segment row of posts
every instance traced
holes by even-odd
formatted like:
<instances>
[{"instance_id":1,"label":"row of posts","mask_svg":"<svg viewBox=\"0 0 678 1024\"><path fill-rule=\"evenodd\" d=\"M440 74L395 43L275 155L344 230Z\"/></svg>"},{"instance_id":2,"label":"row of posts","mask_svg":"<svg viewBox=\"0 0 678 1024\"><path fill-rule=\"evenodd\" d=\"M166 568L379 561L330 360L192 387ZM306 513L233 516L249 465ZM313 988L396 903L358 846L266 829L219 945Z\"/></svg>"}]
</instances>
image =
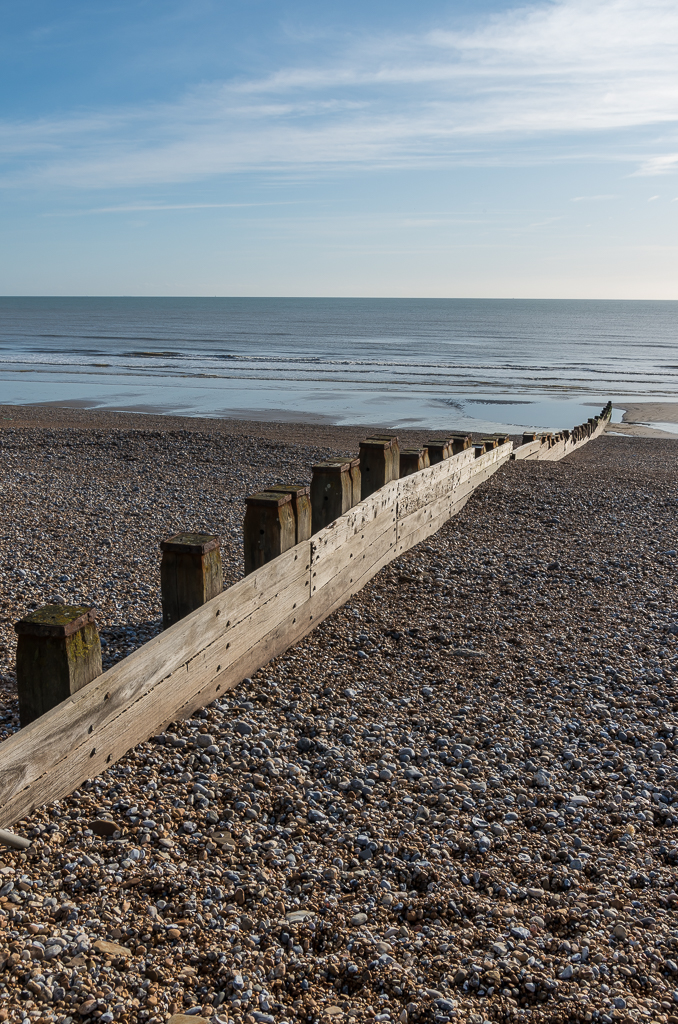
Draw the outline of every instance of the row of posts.
<instances>
[{"instance_id":1,"label":"row of posts","mask_svg":"<svg viewBox=\"0 0 678 1024\"><path fill-rule=\"evenodd\" d=\"M612 403L608 402L599 415L589 418L586 423L575 427L570 430L565 430L558 432L545 432L541 433L529 432L522 434L522 445L539 440L550 448L562 440L572 440L575 444L591 437L599 427L601 422L610 419L612 411Z\"/></svg>"},{"instance_id":2,"label":"row of posts","mask_svg":"<svg viewBox=\"0 0 678 1024\"><path fill-rule=\"evenodd\" d=\"M250 573L329 525L356 505L387 484L445 460L469 448L478 456L508 441L508 434L494 434L473 445L470 435L460 432L427 441L423 446L401 447L398 437L390 434L375 434L360 442L358 456L327 460L313 466L311 484L277 484L247 498L244 531L245 574Z\"/></svg>"},{"instance_id":3,"label":"row of posts","mask_svg":"<svg viewBox=\"0 0 678 1024\"><path fill-rule=\"evenodd\" d=\"M397 436L376 434L360 442L358 458L331 459L314 465L310 487L304 484L278 484L247 498L244 528L245 573L248 574L325 527L389 482L412 474L473 447L476 457L509 441L507 434L493 434L474 444L468 434L458 433L434 439L419 447L401 447ZM26 726L102 674L101 646L96 623L95 608L57 604L39 608L24 617L14 626L18 635L16 669L21 725ZM223 582L220 542L216 536L185 532L162 541L161 584L163 627L168 628L222 592ZM599 415L570 431L540 435L529 433L523 434L523 445L539 439L550 447L562 439L581 441L593 435L601 422L611 417L610 402Z\"/></svg>"},{"instance_id":4,"label":"row of posts","mask_svg":"<svg viewBox=\"0 0 678 1024\"><path fill-rule=\"evenodd\" d=\"M324 528L386 484L429 467L472 447L476 457L509 441L507 434L493 434L474 444L469 435L460 432L432 439L422 446L401 447L397 435L374 434L360 443L358 457L332 459L313 465L311 484L277 484L247 498L244 528L244 571L248 574ZM94 607L57 604L40 607L20 620L15 627L18 636L16 669L21 725L27 725L98 677L102 671L101 648ZM185 532L162 541L161 582L163 629L171 626L222 592L223 582L220 542L217 536ZM593 432L598 420L573 430ZM534 435L525 435L523 441L534 440Z\"/></svg>"}]
</instances>

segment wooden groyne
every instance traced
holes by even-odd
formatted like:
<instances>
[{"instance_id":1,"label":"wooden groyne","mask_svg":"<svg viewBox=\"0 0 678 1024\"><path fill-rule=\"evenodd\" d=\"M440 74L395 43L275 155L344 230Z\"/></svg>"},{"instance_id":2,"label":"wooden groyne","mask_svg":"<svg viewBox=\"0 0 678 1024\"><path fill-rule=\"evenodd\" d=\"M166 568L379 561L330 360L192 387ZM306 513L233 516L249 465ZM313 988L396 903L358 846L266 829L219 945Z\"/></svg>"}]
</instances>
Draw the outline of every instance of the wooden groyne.
<instances>
[{"instance_id":1,"label":"wooden groyne","mask_svg":"<svg viewBox=\"0 0 678 1024\"><path fill-rule=\"evenodd\" d=\"M70 687L70 694L0 745L0 826L10 826L39 806L67 796L86 779L99 775L132 748L176 720L191 715L289 648L363 587L382 567L438 530L461 509L473 492L510 459L558 460L600 434L610 419L610 405L585 425L563 433L524 437L517 448L504 436L495 436L473 446L463 434L432 441L428 450L400 450L396 439L380 435L361 444L361 458L324 463L313 479L325 481L310 488L310 503L320 508L327 504L345 511L309 536L308 491L301 487L264 492L286 500L259 499L251 504L248 576L213 597L222 567L210 538L192 534L180 535L165 544L166 564L163 573L163 605L168 629L109 670L92 676L97 654L89 608L66 609L57 623L34 613L19 626L26 669L18 681L21 694L36 687L45 706L46 669L30 673L49 643L59 664L60 686ZM87 658L88 673L83 674L78 658Z\"/></svg>"}]
</instances>

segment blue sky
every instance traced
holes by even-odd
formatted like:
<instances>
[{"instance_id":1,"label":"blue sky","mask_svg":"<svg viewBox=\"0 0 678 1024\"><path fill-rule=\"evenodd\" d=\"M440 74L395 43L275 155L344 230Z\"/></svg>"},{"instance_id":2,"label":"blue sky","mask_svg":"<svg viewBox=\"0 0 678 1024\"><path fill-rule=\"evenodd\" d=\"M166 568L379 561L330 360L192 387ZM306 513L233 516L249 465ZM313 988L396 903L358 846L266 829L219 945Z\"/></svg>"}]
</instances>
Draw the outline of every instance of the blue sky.
<instances>
[{"instance_id":1,"label":"blue sky","mask_svg":"<svg viewBox=\"0 0 678 1024\"><path fill-rule=\"evenodd\" d=\"M340 3L191 0L0 2L0 294L503 296L678 299L678 1L659 0L571 0L513 5L485 0L418 5L393 0Z\"/></svg>"}]
</instances>

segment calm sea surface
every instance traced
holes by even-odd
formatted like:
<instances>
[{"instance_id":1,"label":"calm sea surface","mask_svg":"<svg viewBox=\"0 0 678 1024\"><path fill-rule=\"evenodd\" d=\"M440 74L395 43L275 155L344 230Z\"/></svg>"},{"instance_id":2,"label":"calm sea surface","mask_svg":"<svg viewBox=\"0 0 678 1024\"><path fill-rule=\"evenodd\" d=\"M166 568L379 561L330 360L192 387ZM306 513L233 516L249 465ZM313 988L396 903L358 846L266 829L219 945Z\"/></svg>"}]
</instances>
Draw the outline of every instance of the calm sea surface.
<instances>
[{"instance_id":1,"label":"calm sea surface","mask_svg":"<svg viewBox=\"0 0 678 1024\"><path fill-rule=\"evenodd\" d=\"M0 298L0 403L58 403L196 415L377 424L401 427L488 429L498 427L560 428L573 425L609 400L678 400L678 302L359 299Z\"/></svg>"}]
</instances>

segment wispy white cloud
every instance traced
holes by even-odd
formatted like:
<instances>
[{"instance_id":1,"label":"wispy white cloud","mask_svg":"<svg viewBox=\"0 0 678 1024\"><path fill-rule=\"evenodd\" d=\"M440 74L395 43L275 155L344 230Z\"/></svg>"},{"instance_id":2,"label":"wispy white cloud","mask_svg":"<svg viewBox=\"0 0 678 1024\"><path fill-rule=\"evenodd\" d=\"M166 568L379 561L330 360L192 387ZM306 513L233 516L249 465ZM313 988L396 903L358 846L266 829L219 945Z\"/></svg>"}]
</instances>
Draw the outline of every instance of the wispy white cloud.
<instances>
[{"instance_id":1,"label":"wispy white cloud","mask_svg":"<svg viewBox=\"0 0 678 1024\"><path fill-rule=\"evenodd\" d=\"M337 46L337 52L319 63L283 68L268 77L203 85L188 92L180 102L112 111L82 113L69 118L3 125L4 184L32 182L81 187L139 186L198 180L247 169L292 170L347 166L421 165L501 159L507 149L529 138L531 159L557 159L557 139L582 135L600 148L602 133L610 133L608 159L636 159L639 174L665 174L678 169L676 152L648 152L648 143L631 135L634 130L678 123L678 6L674 0L558 0L521 7L486 19L464 32L446 28L408 36L386 35ZM578 201L613 197L574 197ZM676 148L670 141L656 149Z\"/></svg>"},{"instance_id":2,"label":"wispy white cloud","mask_svg":"<svg viewBox=\"0 0 678 1024\"><path fill-rule=\"evenodd\" d=\"M637 175L655 176L674 172L678 170L678 153L669 153L656 156L649 157L642 162L636 173Z\"/></svg>"}]
</instances>

